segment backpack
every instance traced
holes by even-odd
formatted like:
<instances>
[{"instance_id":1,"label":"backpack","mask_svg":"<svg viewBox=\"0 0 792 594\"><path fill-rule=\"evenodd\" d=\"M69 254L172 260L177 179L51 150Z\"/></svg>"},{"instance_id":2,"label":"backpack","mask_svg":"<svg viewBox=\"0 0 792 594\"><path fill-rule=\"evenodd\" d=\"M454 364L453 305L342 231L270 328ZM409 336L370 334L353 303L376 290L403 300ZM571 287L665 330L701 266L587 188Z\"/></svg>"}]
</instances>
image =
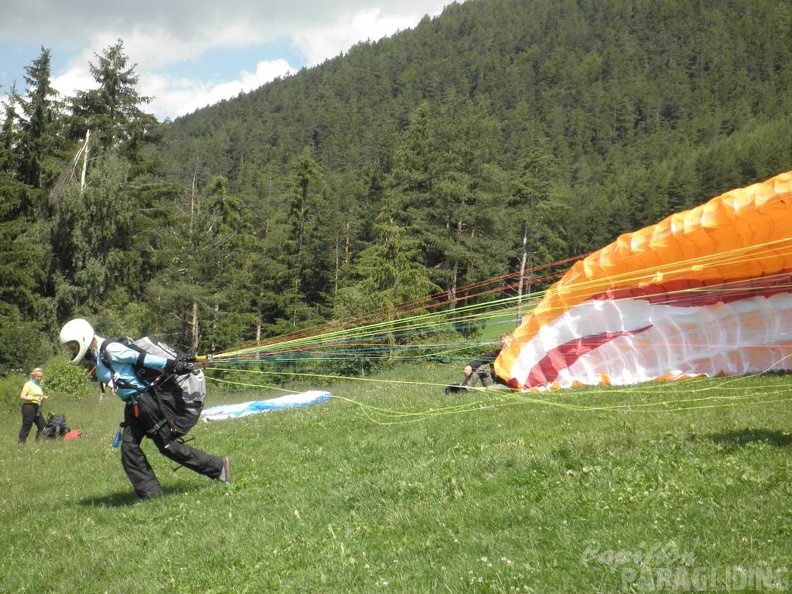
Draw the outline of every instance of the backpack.
<instances>
[{"instance_id":1,"label":"backpack","mask_svg":"<svg viewBox=\"0 0 792 594\"><path fill-rule=\"evenodd\" d=\"M143 391L151 394L174 433L184 436L196 424L200 417L206 394L206 383L203 371L199 369L187 374L177 375L168 375L164 372L147 369L142 366L144 354L149 354L173 360L188 358L185 353L154 336L148 336L135 340L124 337L106 340L100 348L100 356L104 364L113 372L105 347L111 342L118 342L141 353L135 368L139 380L148 386Z\"/></svg>"},{"instance_id":2,"label":"backpack","mask_svg":"<svg viewBox=\"0 0 792 594\"><path fill-rule=\"evenodd\" d=\"M41 437L44 439L55 439L58 437L62 437L70 431L70 427L66 424L66 419L64 414L59 414L55 415L51 413L48 416L47 422L41 432Z\"/></svg>"}]
</instances>

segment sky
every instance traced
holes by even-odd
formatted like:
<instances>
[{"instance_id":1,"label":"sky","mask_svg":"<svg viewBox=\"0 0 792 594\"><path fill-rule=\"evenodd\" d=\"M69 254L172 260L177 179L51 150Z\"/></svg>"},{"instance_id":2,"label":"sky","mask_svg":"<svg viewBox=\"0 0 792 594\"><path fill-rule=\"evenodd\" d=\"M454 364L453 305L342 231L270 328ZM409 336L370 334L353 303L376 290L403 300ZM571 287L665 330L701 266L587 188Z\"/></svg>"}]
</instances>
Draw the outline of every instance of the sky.
<instances>
[{"instance_id":1,"label":"sky","mask_svg":"<svg viewBox=\"0 0 792 594\"><path fill-rule=\"evenodd\" d=\"M74 96L75 91L96 88L88 67L109 47L122 39L124 51L139 78L137 91L153 100L142 108L162 121L177 117L256 88L278 77L284 77L343 54L358 42L375 41L416 26L424 16L436 17L452 0L146 0L119 3L100 0L5 0L0 19L0 100L5 101L14 83L19 94L25 91L25 68L40 56L43 47L51 51L51 82L62 98Z\"/></svg>"}]
</instances>

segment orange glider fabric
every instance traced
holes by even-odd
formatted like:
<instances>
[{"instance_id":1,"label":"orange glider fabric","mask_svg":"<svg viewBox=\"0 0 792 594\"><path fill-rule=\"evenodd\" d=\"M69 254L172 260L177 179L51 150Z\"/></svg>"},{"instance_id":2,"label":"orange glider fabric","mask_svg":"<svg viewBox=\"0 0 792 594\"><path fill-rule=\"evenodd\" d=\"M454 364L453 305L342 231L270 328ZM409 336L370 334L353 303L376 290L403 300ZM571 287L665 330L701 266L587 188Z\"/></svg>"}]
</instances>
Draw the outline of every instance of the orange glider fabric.
<instances>
[{"instance_id":1,"label":"orange glider fabric","mask_svg":"<svg viewBox=\"0 0 792 594\"><path fill-rule=\"evenodd\" d=\"M525 316L510 346L503 350L495 363L496 373L515 388L547 388L610 383L617 375L621 384L640 381L698 375L746 373L750 367L746 362L732 367L722 361L732 352L744 347L740 327L719 338L718 346L707 336L707 356L696 352L697 345L684 345L687 334L721 332L730 317L743 315L743 309L765 327L764 335L755 337L751 348L772 348L771 356L751 355L759 366L786 356L789 352L786 339L773 340L773 311L786 311L792 268L792 172L786 172L758 184L729 191L698 207L671 215L657 224L619 237L615 242L579 261L549 290L534 310ZM657 340L679 325L673 321L677 314L687 315L684 333L663 351L632 361L628 349L641 348L639 336ZM621 349L617 357L601 369L594 369L605 356L597 350L604 345ZM583 378L574 377L575 371L589 359L590 365ZM715 361L691 363L697 356ZM576 336L569 333L582 326L583 330ZM681 358L680 348L690 356Z\"/></svg>"}]
</instances>

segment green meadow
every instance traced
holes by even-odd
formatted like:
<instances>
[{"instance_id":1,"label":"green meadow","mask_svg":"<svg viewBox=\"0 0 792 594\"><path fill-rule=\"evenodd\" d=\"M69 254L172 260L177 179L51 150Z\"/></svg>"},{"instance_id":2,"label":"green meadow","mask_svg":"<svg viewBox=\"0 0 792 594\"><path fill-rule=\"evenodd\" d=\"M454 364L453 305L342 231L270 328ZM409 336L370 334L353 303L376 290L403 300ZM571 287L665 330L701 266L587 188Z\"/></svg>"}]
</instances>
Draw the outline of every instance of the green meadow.
<instances>
[{"instance_id":1,"label":"green meadow","mask_svg":"<svg viewBox=\"0 0 792 594\"><path fill-rule=\"evenodd\" d=\"M45 410L65 413L70 426L83 432L79 441L15 444L20 421L18 409L7 410L0 421L0 551L0 592L69 593L453 592L505 593L509 592L782 591L792 589L792 379L783 375L701 380L617 389L582 389L550 394L475 391L446 397L441 387L453 372L446 366L414 366L368 378L309 387L329 389L335 398L320 405L195 426L192 443L208 452L233 457L234 483L225 486L182 469L175 472L149 441L144 446L168 496L137 503L111 443L123 408L119 401L51 399ZM207 406L279 396L274 390L237 391L211 383Z\"/></svg>"}]
</instances>

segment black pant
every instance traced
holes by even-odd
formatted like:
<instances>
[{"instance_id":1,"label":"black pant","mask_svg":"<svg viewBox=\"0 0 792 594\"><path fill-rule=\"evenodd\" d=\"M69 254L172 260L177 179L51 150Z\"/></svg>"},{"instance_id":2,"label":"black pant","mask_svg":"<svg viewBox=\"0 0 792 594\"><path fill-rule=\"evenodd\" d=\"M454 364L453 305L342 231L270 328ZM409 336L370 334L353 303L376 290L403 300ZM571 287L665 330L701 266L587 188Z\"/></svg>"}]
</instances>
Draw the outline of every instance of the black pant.
<instances>
[{"instance_id":1,"label":"black pant","mask_svg":"<svg viewBox=\"0 0 792 594\"><path fill-rule=\"evenodd\" d=\"M38 440L42 431L45 427L45 423L38 404L26 402L22 404L21 410L22 418L22 425L18 436L20 445L25 443L33 424L35 424L37 428L35 439Z\"/></svg>"},{"instance_id":2,"label":"black pant","mask_svg":"<svg viewBox=\"0 0 792 594\"><path fill-rule=\"evenodd\" d=\"M167 458L189 469L213 479L219 478L223 468L224 458L207 454L202 451L180 442L151 393L143 393L137 406L129 404L125 407L124 424L121 440L121 457L122 465L137 495L142 498L163 496L163 491L140 445L144 437L149 437L155 444L161 454Z\"/></svg>"}]
</instances>

